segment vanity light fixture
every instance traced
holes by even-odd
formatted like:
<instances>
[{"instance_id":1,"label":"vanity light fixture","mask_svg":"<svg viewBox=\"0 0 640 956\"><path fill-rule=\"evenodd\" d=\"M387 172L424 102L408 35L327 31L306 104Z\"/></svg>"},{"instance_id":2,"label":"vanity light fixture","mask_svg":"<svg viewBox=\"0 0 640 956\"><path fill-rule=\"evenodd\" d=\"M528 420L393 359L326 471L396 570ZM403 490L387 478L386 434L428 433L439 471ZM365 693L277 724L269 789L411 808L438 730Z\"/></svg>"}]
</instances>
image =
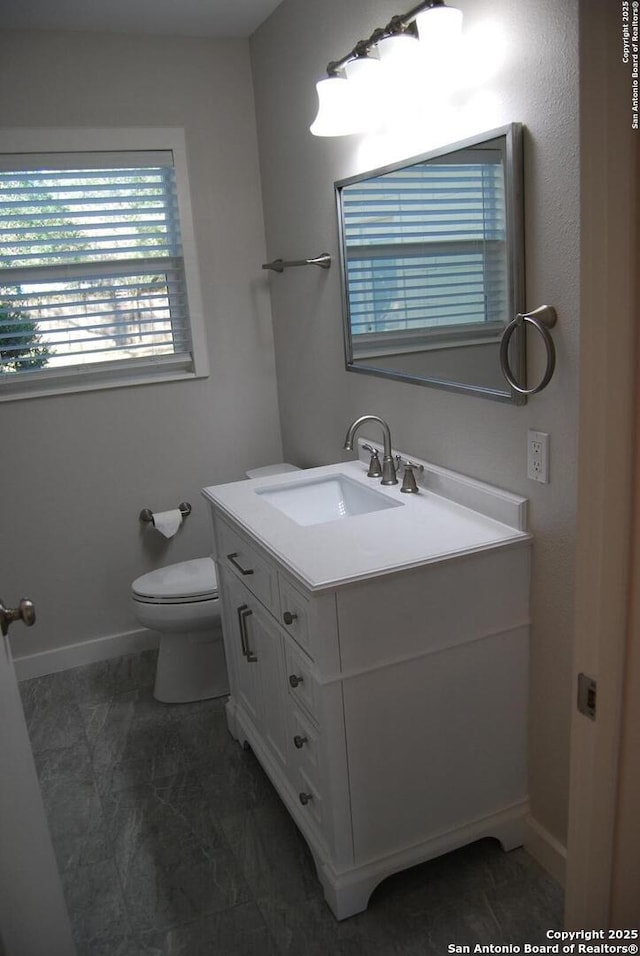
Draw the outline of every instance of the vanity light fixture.
<instances>
[{"instance_id":1,"label":"vanity light fixture","mask_svg":"<svg viewBox=\"0 0 640 956\"><path fill-rule=\"evenodd\" d=\"M447 61L455 50L461 32L462 12L445 4L443 0L424 0L406 14L394 16L384 28L377 28L368 39L359 41L349 53L327 65L327 76L316 83L319 105L318 112L310 130L315 136L340 136L372 130L383 119L386 107L399 95L404 95L415 81L423 64L428 68Z\"/></svg>"}]
</instances>

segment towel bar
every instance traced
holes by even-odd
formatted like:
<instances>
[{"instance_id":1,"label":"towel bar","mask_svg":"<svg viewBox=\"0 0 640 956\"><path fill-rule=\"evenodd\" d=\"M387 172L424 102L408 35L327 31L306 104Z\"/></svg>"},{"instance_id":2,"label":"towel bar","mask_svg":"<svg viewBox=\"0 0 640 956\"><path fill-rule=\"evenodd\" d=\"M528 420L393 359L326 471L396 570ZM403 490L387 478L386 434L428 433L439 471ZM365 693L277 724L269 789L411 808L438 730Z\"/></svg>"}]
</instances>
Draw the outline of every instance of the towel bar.
<instances>
[{"instance_id":1,"label":"towel bar","mask_svg":"<svg viewBox=\"0 0 640 956\"><path fill-rule=\"evenodd\" d=\"M271 262L262 265L262 269L266 269L281 273L285 268L308 265L315 265L324 269L329 269L331 265L331 256L327 253L323 253L316 257L298 260L285 261L282 259L276 259Z\"/></svg>"}]
</instances>

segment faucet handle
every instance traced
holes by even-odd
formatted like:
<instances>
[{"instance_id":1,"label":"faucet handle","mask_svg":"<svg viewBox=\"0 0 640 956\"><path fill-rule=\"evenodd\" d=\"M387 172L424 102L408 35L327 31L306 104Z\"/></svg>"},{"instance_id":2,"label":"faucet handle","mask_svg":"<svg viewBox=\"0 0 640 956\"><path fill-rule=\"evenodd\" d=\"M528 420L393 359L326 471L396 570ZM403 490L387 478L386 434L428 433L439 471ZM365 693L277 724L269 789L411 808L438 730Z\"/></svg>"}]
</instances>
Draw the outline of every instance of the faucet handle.
<instances>
[{"instance_id":1,"label":"faucet handle","mask_svg":"<svg viewBox=\"0 0 640 956\"><path fill-rule=\"evenodd\" d=\"M382 470L378 455L377 449L367 443L362 442L362 446L365 450L369 451L371 456L367 476L370 477L380 477L382 474Z\"/></svg>"},{"instance_id":2,"label":"faucet handle","mask_svg":"<svg viewBox=\"0 0 640 956\"><path fill-rule=\"evenodd\" d=\"M398 469L401 465L405 468L402 485L400 489L402 493L411 493L416 494L420 492L414 475L414 468L420 472L424 472L424 465L412 461L407 459L403 459L399 454L396 458Z\"/></svg>"}]
</instances>

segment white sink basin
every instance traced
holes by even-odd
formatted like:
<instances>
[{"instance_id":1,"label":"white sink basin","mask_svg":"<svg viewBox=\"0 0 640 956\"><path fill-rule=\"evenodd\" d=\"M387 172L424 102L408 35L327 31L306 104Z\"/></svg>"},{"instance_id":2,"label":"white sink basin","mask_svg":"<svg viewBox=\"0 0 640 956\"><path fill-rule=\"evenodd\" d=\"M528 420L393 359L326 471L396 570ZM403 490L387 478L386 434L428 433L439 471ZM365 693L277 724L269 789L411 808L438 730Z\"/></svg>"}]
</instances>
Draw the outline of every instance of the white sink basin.
<instances>
[{"instance_id":1,"label":"white sink basin","mask_svg":"<svg viewBox=\"0 0 640 956\"><path fill-rule=\"evenodd\" d=\"M390 498L374 489L362 485L343 474L339 473L310 480L256 490L256 494L300 525L304 526L329 522L391 508L402 507L404 503Z\"/></svg>"}]
</instances>

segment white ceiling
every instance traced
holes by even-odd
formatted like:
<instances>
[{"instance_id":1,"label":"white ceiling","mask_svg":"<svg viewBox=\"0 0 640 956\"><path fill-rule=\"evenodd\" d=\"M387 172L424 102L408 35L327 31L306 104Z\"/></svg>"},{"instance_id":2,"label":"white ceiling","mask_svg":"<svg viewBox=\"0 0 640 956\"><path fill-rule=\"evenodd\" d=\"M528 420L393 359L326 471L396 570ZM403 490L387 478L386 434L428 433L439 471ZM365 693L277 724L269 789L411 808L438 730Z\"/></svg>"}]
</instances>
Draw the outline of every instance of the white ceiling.
<instances>
[{"instance_id":1,"label":"white ceiling","mask_svg":"<svg viewBox=\"0 0 640 956\"><path fill-rule=\"evenodd\" d=\"M68 30L207 37L249 37L279 4L282 0L0 0L0 27L9 29Z\"/></svg>"}]
</instances>

